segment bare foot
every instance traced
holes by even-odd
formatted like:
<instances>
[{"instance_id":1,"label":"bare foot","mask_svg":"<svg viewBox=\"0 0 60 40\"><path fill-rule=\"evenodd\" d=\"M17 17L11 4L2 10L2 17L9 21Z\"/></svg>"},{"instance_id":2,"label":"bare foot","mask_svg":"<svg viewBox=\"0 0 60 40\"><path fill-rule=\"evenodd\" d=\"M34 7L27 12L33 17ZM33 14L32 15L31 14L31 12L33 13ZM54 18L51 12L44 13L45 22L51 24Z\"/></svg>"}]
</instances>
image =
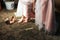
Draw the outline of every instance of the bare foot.
<instances>
[{"instance_id":1,"label":"bare foot","mask_svg":"<svg viewBox=\"0 0 60 40\"><path fill-rule=\"evenodd\" d=\"M18 23L27 23L28 18L24 16L22 16L21 19L18 19Z\"/></svg>"},{"instance_id":2,"label":"bare foot","mask_svg":"<svg viewBox=\"0 0 60 40\"><path fill-rule=\"evenodd\" d=\"M23 24L24 24L28 22L28 19L27 18L23 19L22 25Z\"/></svg>"},{"instance_id":3,"label":"bare foot","mask_svg":"<svg viewBox=\"0 0 60 40\"><path fill-rule=\"evenodd\" d=\"M10 24L15 22L16 19L13 15L10 20Z\"/></svg>"},{"instance_id":4,"label":"bare foot","mask_svg":"<svg viewBox=\"0 0 60 40\"><path fill-rule=\"evenodd\" d=\"M23 21L23 17L20 18L22 19L18 19L18 23L21 23Z\"/></svg>"}]
</instances>

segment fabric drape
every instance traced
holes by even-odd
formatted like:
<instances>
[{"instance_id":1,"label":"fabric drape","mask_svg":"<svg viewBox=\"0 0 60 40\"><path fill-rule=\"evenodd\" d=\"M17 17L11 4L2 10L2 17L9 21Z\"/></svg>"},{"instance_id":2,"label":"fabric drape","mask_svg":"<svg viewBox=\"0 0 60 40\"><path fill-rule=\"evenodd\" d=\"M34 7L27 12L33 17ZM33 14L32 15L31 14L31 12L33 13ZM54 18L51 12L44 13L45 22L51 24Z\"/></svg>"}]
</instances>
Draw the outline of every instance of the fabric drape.
<instances>
[{"instance_id":1,"label":"fabric drape","mask_svg":"<svg viewBox=\"0 0 60 40\"><path fill-rule=\"evenodd\" d=\"M43 23L44 25L45 30L49 31L47 32L56 31L56 21L55 17L54 4L54 0L38 0L36 1L35 12L35 20L36 24L40 25L39 26L39 30L40 29L43 27Z\"/></svg>"}]
</instances>

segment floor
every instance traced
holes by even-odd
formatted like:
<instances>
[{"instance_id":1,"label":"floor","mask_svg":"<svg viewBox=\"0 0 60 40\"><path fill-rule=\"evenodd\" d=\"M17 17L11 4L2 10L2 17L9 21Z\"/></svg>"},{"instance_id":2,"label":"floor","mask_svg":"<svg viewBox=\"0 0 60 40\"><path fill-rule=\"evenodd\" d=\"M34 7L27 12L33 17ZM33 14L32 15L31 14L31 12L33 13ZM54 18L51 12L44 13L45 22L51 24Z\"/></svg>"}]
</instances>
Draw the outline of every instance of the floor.
<instances>
[{"instance_id":1,"label":"floor","mask_svg":"<svg viewBox=\"0 0 60 40\"><path fill-rule=\"evenodd\" d=\"M0 12L0 40L60 40L60 35L49 35L45 33L43 29L39 31L37 26L35 25L35 23L32 22L29 22L25 24L19 23L19 24L18 23L14 23L15 24L7 25L4 20L5 18L7 18L7 17L9 18L9 17L13 16L15 11L16 12L16 10L8 11L8 10L3 10ZM57 15L57 14L56 14L57 21L59 23L59 21L60 21L59 18L60 16L59 16L60 14ZM59 31L57 32L58 33ZM58 13L56 12L56 13ZM60 26L60 25L59 25Z\"/></svg>"}]
</instances>

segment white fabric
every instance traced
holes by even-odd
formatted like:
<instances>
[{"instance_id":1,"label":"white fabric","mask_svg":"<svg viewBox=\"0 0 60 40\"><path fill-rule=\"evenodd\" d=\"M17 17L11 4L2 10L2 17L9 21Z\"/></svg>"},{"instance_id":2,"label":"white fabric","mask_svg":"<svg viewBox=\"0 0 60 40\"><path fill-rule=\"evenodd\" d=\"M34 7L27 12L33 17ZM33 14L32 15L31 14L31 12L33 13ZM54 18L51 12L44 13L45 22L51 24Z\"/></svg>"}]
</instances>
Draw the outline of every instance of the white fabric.
<instances>
[{"instance_id":1,"label":"white fabric","mask_svg":"<svg viewBox=\"0 0 60 40\"><path fill-rule=\"evenodd\" d=\"M40 1L42 0L36 0L35 11L35 24L38 26L39 30L42 28L42 16L41 9L41 5Z\"/></svg>"},{"instance_id":2,"label":"white fabric","mask_svg":"<svg viewBox=\"0 0 60 40\"><path fill-rule=\"evenodd\" d=\"M17 10L16 14L15 12L16 17L21 17L23 15L27 17L27 11L28 11L27 7L28 3L31 3L35 0L19 0Z\"/></svg>"}]
</instances>

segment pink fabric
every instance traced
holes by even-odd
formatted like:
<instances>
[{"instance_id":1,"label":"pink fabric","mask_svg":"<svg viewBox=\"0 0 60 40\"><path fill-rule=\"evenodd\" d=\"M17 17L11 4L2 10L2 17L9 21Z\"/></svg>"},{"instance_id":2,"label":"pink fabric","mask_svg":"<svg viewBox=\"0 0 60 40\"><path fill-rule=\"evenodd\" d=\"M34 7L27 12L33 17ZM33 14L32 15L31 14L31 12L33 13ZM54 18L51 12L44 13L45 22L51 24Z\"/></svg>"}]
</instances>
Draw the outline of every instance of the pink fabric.
<instances>
[{"instance_id":1,"label":"pink fabric","mask_svg":"<svg viewBox=\"0 0 60 40\"><path fill-rule=\"evenodd\" d=\"M51 31L54 27L54 21L55 23L54 19L55 21L54 12L54 7L53 3L54 5L53 0L41 0L42 9L41 7L42 11L43 16L42 14L43 24L45 24L45 29L49 31Z\"/></svg>"}]
</instances>

